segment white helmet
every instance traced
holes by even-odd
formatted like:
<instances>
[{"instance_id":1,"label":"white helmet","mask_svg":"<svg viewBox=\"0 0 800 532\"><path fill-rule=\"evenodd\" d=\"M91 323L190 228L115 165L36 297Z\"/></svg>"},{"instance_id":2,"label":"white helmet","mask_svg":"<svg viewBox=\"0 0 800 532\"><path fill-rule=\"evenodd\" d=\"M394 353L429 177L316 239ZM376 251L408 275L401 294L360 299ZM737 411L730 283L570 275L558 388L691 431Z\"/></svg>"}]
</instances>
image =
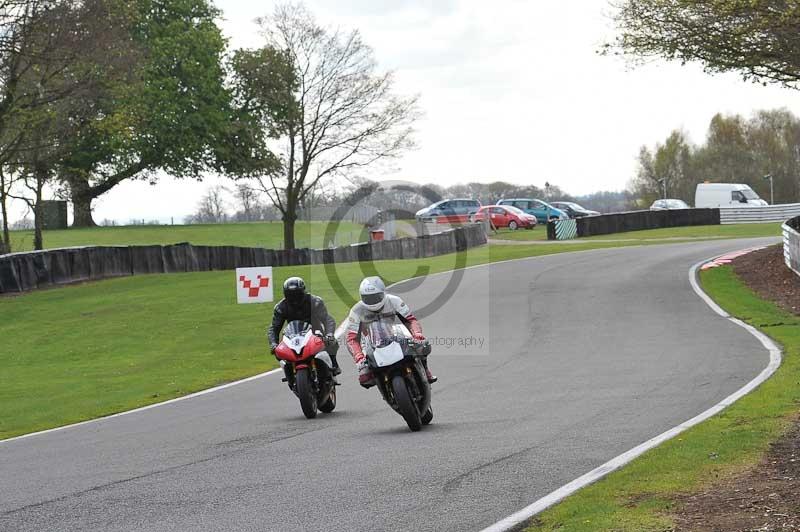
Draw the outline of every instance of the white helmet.
<instances>
[{"instance_id":1,"label":"white helmet","mask_svg":"<svg viewBox=\"0 0 800 532\"><path fill-rule=\"evenodd\" d=\"M385 285L379 276L369 277L362 280L359 289L361 300L365 307L372 312L376 312L382 308L386 298Z\"/></svg>"}]
</instances>

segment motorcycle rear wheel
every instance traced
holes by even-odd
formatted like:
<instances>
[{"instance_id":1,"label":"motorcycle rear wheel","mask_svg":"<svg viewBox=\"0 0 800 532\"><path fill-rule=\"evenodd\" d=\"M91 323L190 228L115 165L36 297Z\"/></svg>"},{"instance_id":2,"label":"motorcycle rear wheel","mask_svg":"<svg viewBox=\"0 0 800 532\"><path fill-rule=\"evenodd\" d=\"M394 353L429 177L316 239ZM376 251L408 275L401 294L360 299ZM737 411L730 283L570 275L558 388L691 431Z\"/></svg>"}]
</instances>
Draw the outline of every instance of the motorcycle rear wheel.
<instances>
[{"instance_id":1,"label":"motorcycle rear wheel","mask_svg":"<svg viewBox=\"0 0 800 532\"><path fill-rule=\"evenodd\" d=\"M331 391L327 400L319 406L319 410L324 413L330 413L335 409L336 405L336 388L334 387Z\"/></svg>"},{"instance_id":2,"label":"motorcycle rear wheel","mask_svg":"<svg viewBox=\"0 0 800 532\"><path fill-rule=\"evenodd\" d=\"M404 377L397 375L392 380L392 385L396 402L400 413L405 420L411 431L417 431L421 430L422 424L419 411L411 395Z\"/></svg>"},{"instance_id":3,"label":"motorcycle rear wheel","mask_svg":"<svg viewBox=\"0 0 800 532\"><path fill-rule=\"evenodd\" d=\"M310 419L315 418L317 414L317 398L308 369L304 368L296 372L296 387L302 410L305 416Z\"/></svg>"}]
</instances>

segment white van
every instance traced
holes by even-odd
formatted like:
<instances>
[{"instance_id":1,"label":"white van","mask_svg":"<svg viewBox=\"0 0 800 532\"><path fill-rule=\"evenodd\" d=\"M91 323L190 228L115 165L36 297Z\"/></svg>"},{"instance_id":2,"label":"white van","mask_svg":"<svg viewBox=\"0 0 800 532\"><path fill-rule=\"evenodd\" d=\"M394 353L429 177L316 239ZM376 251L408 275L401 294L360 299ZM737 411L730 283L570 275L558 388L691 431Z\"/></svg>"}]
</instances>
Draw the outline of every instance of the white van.
<instances>
[{"instance_id":1,"label":"white van","mask_svg":"<svg viewBox=\"0 0 800 532\"><path fill-rule=\"evenodd\" d=\"M768 205L747 185L741 184L717 183L701 183L697 185L695 197L695 208L738 207L755 207Z\"/></svg>"}]
</instances>

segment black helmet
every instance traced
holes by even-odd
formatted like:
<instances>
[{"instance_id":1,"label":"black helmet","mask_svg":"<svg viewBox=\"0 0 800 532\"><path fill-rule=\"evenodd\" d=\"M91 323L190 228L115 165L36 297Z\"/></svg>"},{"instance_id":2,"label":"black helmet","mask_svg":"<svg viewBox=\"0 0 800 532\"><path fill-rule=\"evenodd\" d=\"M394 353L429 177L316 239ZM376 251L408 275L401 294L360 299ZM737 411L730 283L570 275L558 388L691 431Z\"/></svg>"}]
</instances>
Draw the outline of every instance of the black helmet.
<instances>
[{"instance_id":1,"label":"black helmet","mask_svg":"<svg viewBox=\"0 0 800 532\"><path fill-rule=\"evenodd\" d=\"M303 300L306 293L306 287L302 278L298 277L290 277L283 283L283 293L285 299L290 306L298 306Z\"/></svg>"}]
</instances>

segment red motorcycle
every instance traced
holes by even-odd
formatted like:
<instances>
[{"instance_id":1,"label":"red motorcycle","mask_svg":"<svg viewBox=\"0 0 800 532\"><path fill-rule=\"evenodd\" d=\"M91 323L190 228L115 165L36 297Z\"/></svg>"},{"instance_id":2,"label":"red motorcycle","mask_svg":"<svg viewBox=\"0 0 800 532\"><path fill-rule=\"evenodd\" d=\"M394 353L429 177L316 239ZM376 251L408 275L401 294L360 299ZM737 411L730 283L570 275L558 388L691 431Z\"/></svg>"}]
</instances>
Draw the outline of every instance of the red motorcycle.
<instances>
[{"instance_id":1,"label":"red motorcycle","mask_svg":"<svg viewBox=\"0 0 800 532\"><path fill-rule=\"evenodd\" d=\"M316 417L318 410L324 413L331 413L336 407L336 385L331 358L325 350L325 343L321 337L313 333L311 324L301 321L292 321L285 328L282 340L274 351L284 369L289 368L286 372L289 387L299 399L303 413L309 419Z\"/></svg>"}]
</instances>

